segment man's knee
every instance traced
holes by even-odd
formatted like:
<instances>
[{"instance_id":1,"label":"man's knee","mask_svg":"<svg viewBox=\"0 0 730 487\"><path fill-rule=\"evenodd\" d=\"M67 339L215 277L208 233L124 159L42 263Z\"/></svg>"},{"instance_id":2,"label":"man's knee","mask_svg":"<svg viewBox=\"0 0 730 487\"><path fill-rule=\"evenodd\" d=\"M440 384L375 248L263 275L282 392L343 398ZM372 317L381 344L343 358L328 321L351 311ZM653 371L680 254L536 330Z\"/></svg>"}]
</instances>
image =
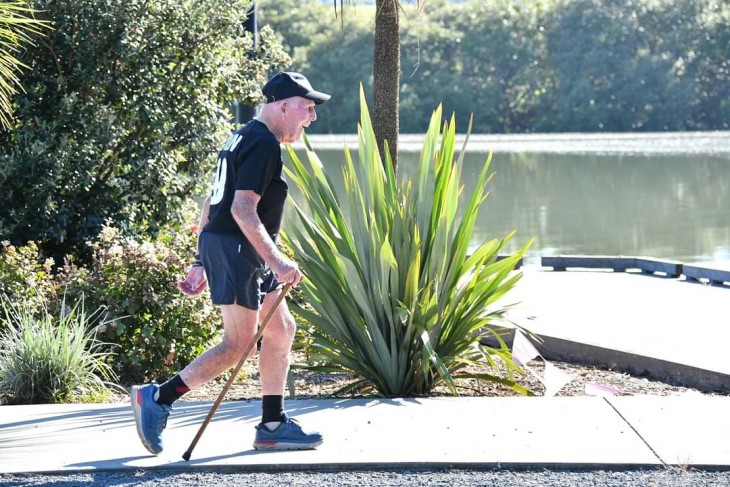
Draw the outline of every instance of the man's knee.
<instances>
[{"instance_id":1,"label":"man's knee","mask_svg":"<svg viewBox=\"0 0 730 487\"><path fill-rule=\"evenodd\" d=\"M235 305L221 307L223 315L224 327L224 333L221 345L226 355L234 357L236 362L242 357L246 350L250 346L255 334L255 326L257 315L256 311L251 310ZM255 353L256 348L254 345L251 349L251 354Z\"/></svg>"},{"instance_id":2,"label":"man's knee","mask_svg":"<svg viewBox=\"0 0 730 487\"><path fill-rule=\"evenodd\" d=\"M289 347L293 341L296 331L296 323L293 316L287 311L279 313L275 320L272 320L271 326L267 327L264 333L265 338L271 343L274 342L285 347Z\"/></svg>"}]
</instances>

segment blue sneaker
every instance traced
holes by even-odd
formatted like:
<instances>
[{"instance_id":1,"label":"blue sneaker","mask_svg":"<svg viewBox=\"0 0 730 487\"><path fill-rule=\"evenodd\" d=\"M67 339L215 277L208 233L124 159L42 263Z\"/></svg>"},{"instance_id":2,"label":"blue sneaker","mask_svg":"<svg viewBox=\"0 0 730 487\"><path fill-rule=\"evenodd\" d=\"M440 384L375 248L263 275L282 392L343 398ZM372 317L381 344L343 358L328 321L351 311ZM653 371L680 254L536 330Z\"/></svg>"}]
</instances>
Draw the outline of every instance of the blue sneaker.
<instances>
[{"instance_id":1,"label":"blue sneaker","mask_svg":"<svg viewBox=\"0 0 730 487\"><path fill-rule=\"evenodd\" d=\"M305 433L296 420L286 417L286 421L281 423L274 431L269 430L263 423L256 426L256 436L253 445L256 450L302 450L313 449L322 444L323 440L322 435L316 432Z\"/></svg>"},{"instance_id":2,"label":"blue sneaker","mask_svg":"<svg viewBox=\"0 0 730 487\"><path fill-rule=\"evenodd\" d=\"M154 400L154 396L159 387L157 384L152 383L144 386L133 386L131 390L131 402L134 414L138 435L146 449L153 454L159 454L163 449L161 433L165 429L170 412L172 408L167 405L159 404Z\"/></svg>"}]
</instances>

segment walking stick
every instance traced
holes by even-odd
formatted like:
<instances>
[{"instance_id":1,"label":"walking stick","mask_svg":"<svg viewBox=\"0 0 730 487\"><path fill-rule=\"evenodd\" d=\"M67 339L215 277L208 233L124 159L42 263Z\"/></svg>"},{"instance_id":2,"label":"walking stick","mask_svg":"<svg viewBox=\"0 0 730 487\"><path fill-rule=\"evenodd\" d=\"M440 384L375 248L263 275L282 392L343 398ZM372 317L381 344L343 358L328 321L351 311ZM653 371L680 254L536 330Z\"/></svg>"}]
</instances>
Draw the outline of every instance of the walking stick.
<instances>
[{"instance_id":1,"label":"walking stick","mask_svg":"<svg viewBox=\"0 0 730 487\"><path fill-rule=\"evenodd\" d=\"M287 283L259 327L258 331L250 343L221 392L216 400L187 450L183 455L184 461L189 461L192 452L212 418L241 369L251 351L261 338L265 329L279 306L288 293L293 284Z\"/></svg>"}]
</instances>

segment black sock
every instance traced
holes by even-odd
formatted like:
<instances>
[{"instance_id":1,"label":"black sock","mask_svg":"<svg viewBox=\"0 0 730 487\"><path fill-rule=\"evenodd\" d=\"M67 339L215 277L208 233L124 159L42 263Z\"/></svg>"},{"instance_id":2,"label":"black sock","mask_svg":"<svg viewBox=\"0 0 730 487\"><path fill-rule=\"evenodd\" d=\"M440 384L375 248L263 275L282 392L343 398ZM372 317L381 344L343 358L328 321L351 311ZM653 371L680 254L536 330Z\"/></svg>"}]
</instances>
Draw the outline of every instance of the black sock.
<instances>
[{"instance_id":1,"label":"black sock","mask_svg":"<svg viewBox=\"0 0 730 487\"><path fill-rule=\"evenodd\" d=\"M159 391L159 397L155 400L159 404L165 404L171 406L174 401L175 401L191 389L184 383L179 374L177 374L171 379L160 386Z\"/></svg>"},{"instance_id":2,"label":"black sock","mask_svg":"<svg viewBox=\"0 0 730 487\"><path fill-rule=\"evenodd\" d=\"M264 395L262 403L262 423L275 422L284 422L283 395Z\"/></svg>"}]
</instances>

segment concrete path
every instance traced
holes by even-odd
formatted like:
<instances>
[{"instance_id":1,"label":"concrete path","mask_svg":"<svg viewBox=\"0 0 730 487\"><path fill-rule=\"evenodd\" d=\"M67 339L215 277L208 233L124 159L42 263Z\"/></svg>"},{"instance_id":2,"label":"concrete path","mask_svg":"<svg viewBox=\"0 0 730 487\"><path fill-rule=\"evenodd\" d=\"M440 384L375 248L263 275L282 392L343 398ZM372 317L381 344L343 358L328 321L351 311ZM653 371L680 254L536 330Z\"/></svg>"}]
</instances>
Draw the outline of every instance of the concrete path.
<instances>
[{"instance_id":1,"label":"concrete path","mask_svg":"<svg viewBox=\"0 0 730 487\"><path fill-rule=\"evenodd\" d=\"M324 433L326 442L317 450L297 452L258 452L252 449L254 426L260 419L260 402L224 402L201 438L188 463L181 459L210 408L211 403L179 403L164 434L165 450L159 457L148 454L137 438L132 413L127 404L7 406L2 408L0 451L0 472L44 472L157 468L232 467L260 470L399 466L409 468L429 466L658 466L667 465L730 466L730 443L716 439L730 437L729 398L694 395L683 397L647 397L465 398L443 398L384 400L367 399L288 401L288 410L307 427Z\"/></svg>"},{"instance_id":2,"label":"concrete path","mask_svg":"<svg viewBox=\"0 0 730 487\"><path fill-rule=\"evenodd\" d=\"M668 465L730 468L730 420L730 397L690 393L679 396L585 397L436 398L388 400L364 399L287 401L287 410L307 427L324 433L326 442L316 451L264 453L253 450L251 445L261 409L260 401L223 402L188 462L181 460L212 404L178 402L164 435L165 450L160 456L149 455L138 440L129 404L0 406L0 473L57 472L122 469L219 467L262 470L315 468L460 466L469 467L510 466L657 466ZM725 346L729 343L727 306L730 301L730 289L622 273L547 272L528 268L513 297L524 302L510 313L512 320L552 339L554 346L608 350L639 361L644 358L717 375L720 381L730 373Z\"/></svg>"}]
</instances>

